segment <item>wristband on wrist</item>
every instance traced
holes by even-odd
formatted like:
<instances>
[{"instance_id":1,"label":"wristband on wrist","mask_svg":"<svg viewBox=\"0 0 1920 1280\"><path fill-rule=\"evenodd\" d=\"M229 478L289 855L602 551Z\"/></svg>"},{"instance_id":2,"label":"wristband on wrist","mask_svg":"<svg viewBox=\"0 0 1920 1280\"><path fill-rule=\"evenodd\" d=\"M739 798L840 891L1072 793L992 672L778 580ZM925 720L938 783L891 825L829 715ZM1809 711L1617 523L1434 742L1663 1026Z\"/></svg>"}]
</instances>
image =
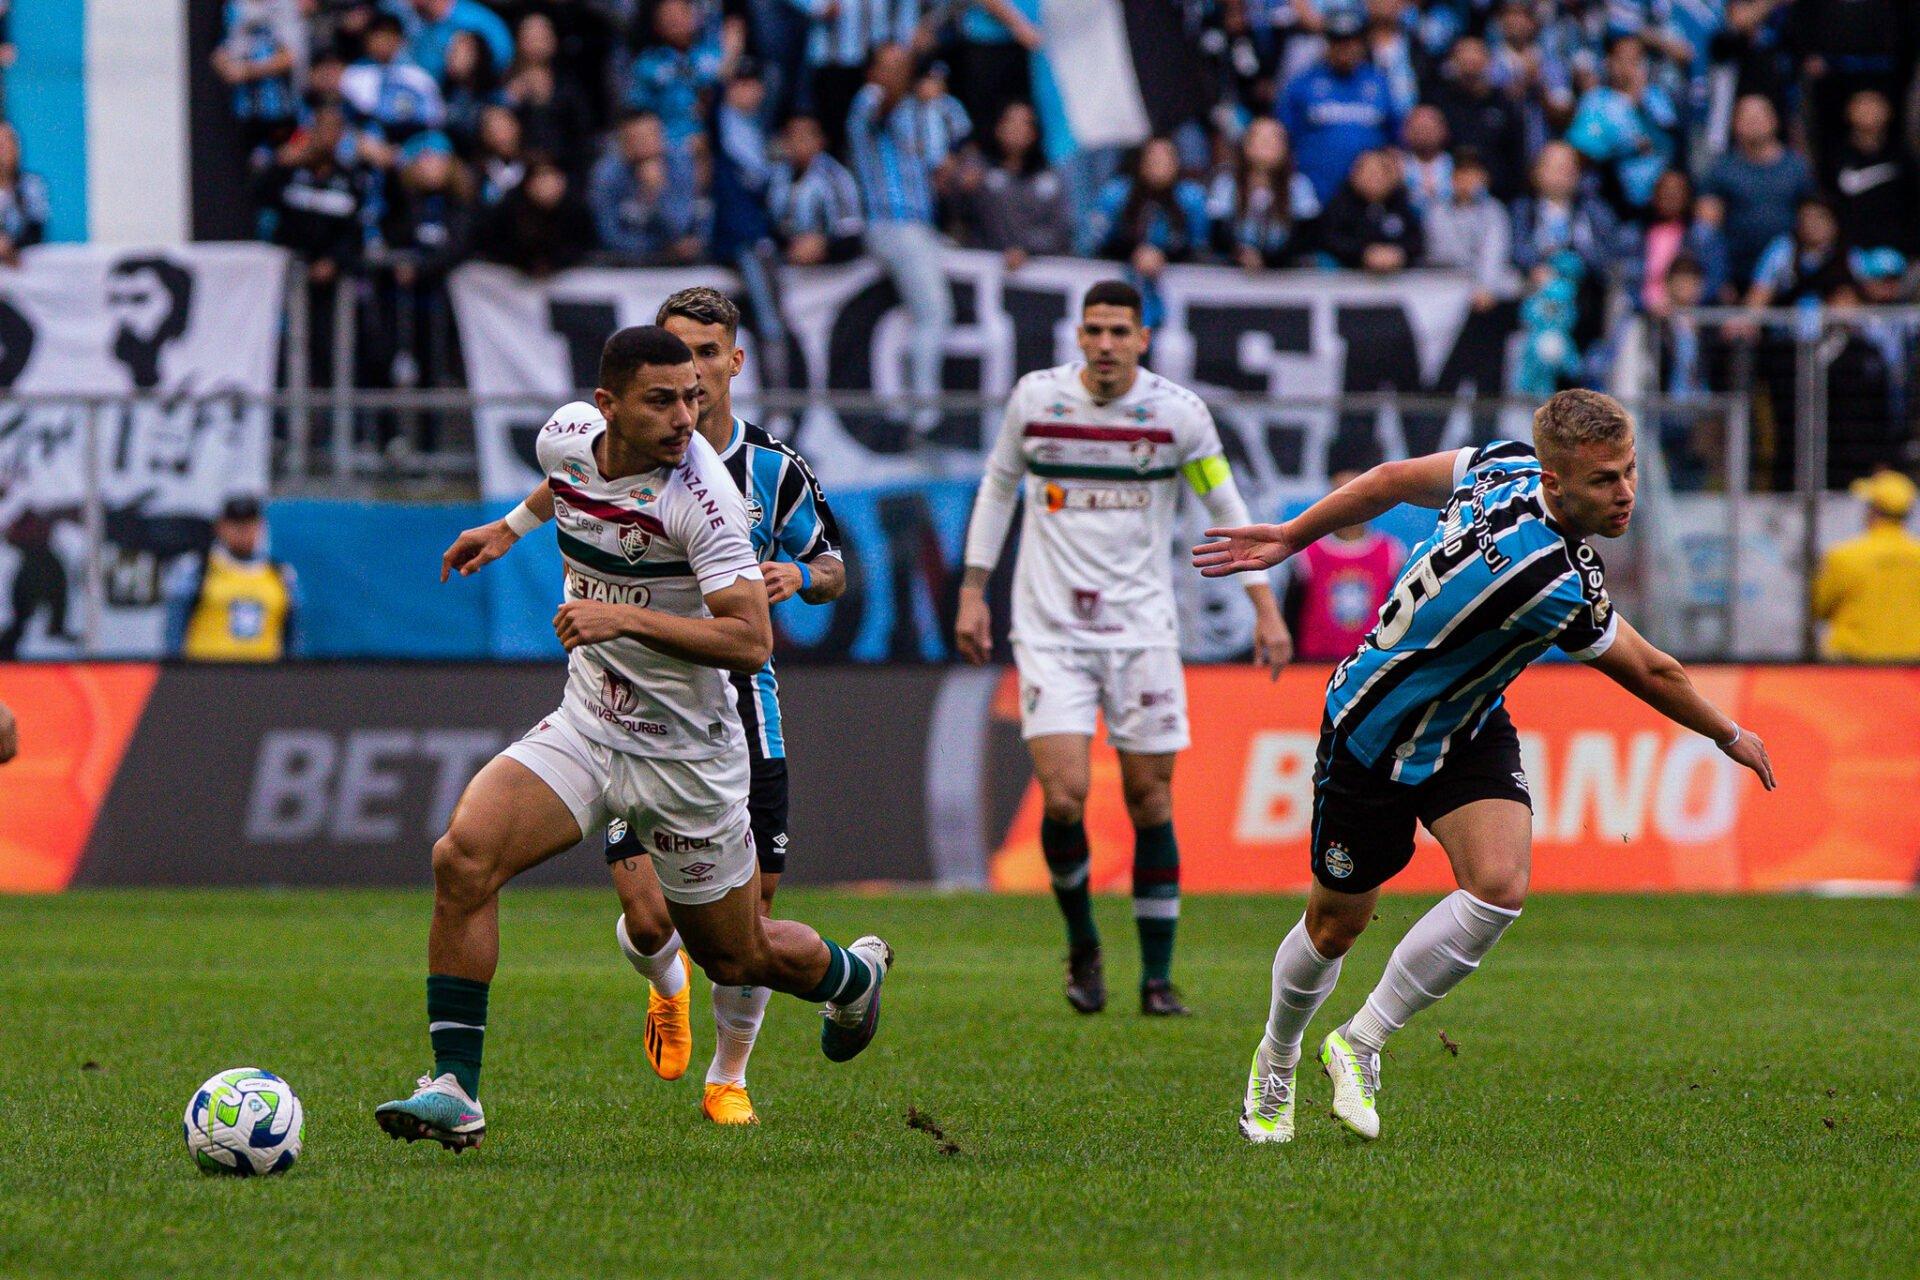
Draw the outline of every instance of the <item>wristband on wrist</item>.
<instances>
[{"instance_id":1,"label":"wristband on wrist","mask_svg":"<svg viewBox=\"0 0 1920 1280\"><path fill-rule=\"evenodd\" d=\"M1717 744L1721 750L1729 750L1739 742L1744 735L1744 730L1736 723L1734 735L1725 742Z\"/></svg>"},{"instance_id":2,"label":"wristband on wrist","mask_svg":"<svg viewBox=\"0 0 1920 1280\"><path fill-rule=\"evenodd\" d=\"M517 537L523 537L544 522L523 501L503 518L508 529Z\"/></svg>"},{"instance_id":3,"label":"wristband on wrist","mask_svg":"<svg viewBox=\"0 0 1920 1280\"><path fill-rule=\"evenodd\" d=\"M804 562L799 562L798 567L801 583L800 590L803 592L811 588L812 577L809 565Z\"/></svg>"}]
</instances>

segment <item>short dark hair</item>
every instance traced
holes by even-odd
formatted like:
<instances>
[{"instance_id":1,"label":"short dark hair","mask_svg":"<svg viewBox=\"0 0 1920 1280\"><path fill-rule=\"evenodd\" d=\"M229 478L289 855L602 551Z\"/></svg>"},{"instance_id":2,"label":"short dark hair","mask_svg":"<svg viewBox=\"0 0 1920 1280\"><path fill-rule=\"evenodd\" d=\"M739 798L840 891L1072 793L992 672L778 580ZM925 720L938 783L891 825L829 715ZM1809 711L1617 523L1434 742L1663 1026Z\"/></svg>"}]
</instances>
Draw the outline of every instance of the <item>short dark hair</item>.
<instances>
[{"instance_id":1,"label":"short dark hair","mask_svg":"<svg viewBox=\"0 0 1920 1280\"><path fill-rule=\"evenodd\" d=\"M1143 319L1143 305L1141 293L1131 284L1119 278L1099 281L1088 290L1082 301L1082 313L1094 306L1109 305L1127 308L1133 312L1137 321Z\"/></svg>"},{"instance_id":2,"label":"short dark hair","mask_svg":"<svg viewBox=\"0 0 1920 1280\"><path fill-rule=\"evenodd\" d=\"M731 343L736 338L741 316L736 305L718 290L704 286L695 286L680 290L669 296L660 306L656 315L656 324L664 325L669 318L678 316L703 325L710 324L723 326Z\"/></svg>"},{"instance_id":3,"label":"short dark hair","mask_svg":"<svg viewBox=\"0 0 1920 1280\"><path fill-rule=\"evenodd\" d=\"M601 388L617 393L626 387L641 367L689 364L693 361L692 352L682 340L667 330L656 325L640 325L620 329L610 336L603 347L598 370L598 383Z\"/></svg>"},{"instance_id":4,"label":"short dark hair","mask_svg":"<svg viewBox=\"0 0 1920 1280\"><path fill-rule=\"evenodd\" d=\"M404 37L405 28L401 19L396 15L383 10L376 12L365 29L365 34L370 35L383 32Z\"/></svg>"}]
</instances>

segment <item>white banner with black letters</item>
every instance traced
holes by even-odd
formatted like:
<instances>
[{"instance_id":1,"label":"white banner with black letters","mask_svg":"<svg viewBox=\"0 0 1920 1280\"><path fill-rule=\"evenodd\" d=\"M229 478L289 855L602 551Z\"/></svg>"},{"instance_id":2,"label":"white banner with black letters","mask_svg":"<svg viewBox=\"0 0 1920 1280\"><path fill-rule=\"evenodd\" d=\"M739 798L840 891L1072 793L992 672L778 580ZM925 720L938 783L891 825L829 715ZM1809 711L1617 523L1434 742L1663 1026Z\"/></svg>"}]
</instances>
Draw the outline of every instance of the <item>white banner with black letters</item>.
<instances>
[{"instance_id":1,"label":"white banner with black letters","mask_svg":"<svg viewBox=\"0 0 1920 1280\"><path fill-rule=\"evenodd\" d=\"M1385 278L1342 272L1247 273L1226 267L1175 266L1161 276L1151 366L1219 404L1231 398L1253 407L1218 407L1220 429L1241 485L1257 515L1323 487L1332 471L1525 429L1474 403L1502 394L1517 311L1511 303L1475 312L1471 280L1452 273L1418 271ZM948 413L922 438L906 411L811 408L797 418L765 423L805 452L831 493L976 477L999 422L998 401L1024 372L1075 359L1074 323L1080 298L1091 285L1118 273L1114 264L1075 259L1037 259L1009 272L1000 254L952 249L944 258L956 316L945 346L944 389L987 397L983 410ZM501 503L522 498L540 479L532 461L532 439L553 408L592 383L601 343L618 326L648 322L669 292L698 283L739 293L737 279L720 269L576 270L539 282L503 267L473 263L453 274L453 297L471 388L482 396L519 396L523 406L484 413L478 425L483 494ZM906 392L910 321L889 278L870 260L837 266L785 270L778 281L788 366L795 388L883 398ZM1221 656L1243 647L1251 619L1240 589L1181 574L1189 656ZM1340 413L1325 407L1329 396L1384 393L1444 402L1439 411ZM748 357L735 393L743 412L754 417L758 372L752 323L741 339ZM871 562L887 558L885 548L855 548ZM894 613L907 626L912 609Z\"/></svg>"},{"instance_id":2,"label":"white banner with black letters","mask_svg":"<svg viewBox=\"0 0 1920 1280\"><path fill-rule=\"evenodd\" d=\"M28 250L19 269L0 273L0 414L0 658L73 656L89 639L94 654L157 656L165 633L160 587L173 562L208 546L212 518L228 496L267 494L269 417L264 407L243 402L273 390L287 263L283 250L259 244L203 244L149 250L54 244ZM97 611L85 604L91 557L96 557L102 593ZM89 530L89 493L98 497L98 545ZM120 397L110 403L90 403L82 397Z\"/></svg>"}]
</instances>

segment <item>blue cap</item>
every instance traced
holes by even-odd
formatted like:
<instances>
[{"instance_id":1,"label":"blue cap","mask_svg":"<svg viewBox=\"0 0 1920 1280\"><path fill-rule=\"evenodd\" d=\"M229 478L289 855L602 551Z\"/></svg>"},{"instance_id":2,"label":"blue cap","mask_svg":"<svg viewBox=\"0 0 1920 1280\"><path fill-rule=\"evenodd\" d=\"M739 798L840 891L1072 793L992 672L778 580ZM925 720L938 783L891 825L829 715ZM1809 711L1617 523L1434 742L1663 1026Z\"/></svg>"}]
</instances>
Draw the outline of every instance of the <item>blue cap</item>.
<instances>
[{"instance_id":1,"label":"blue cap","mask_svg":"<svg viewBox=\"0 0 1920 1280\"><path fill-rule=\"evenodd\" d=\"M1366 28L1366 21L1361 9L1347 4L1329 6L1324 17L1323 30L1327 39L1349 39L1363 35Z\"/></svg>"},{"instance_id":2,"label":"blue cap","mask_svg":"<svg viewBox=\"0 0 1920 1280\"><path fill-rule=\"evenodd\" d=\"M1907 273L1909 264L1905 256L1896 249L1886 246L1854 251L1851 257L1851 265L1854 275L1863 280L1883 281L1902 279Z\"/></svg>"},{"instance_id":3,"label":"blue cap","mask_svg":"<svg viewBox=\"0 0 1920 1280\"><path fill-rule=\"evenodd\" d=\"M400 154L403 162L409 162L426 153L452 155L454 151L450 138L442 131L429 129L413 135L403 144Z\"/></svg>"}]
</instances>

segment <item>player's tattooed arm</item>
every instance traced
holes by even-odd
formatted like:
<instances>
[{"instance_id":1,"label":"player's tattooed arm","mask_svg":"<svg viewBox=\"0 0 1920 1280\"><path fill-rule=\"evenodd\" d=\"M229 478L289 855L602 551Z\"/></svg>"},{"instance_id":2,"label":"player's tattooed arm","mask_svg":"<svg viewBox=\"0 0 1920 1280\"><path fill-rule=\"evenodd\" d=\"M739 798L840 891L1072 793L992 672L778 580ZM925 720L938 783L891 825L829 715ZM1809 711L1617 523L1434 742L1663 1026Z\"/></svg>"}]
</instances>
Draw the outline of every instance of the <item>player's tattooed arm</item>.
<instances>
[{"instance_id":1,"label":"player's tattooed arm","mask_svg":"<svg viewBox=\"0 0 1920 1280\"><path fill-rule=\"evenodd\" d=\"M582 600L569 601L558 608L553 629L567 651L620 638L631 638L658 652L689 663L745 673L757 672L772 656L773 636L765 587L759 579L742 577L703 597L712 617L685 617L641 606Z\"/></svg>"},{"instance_id":2,"label":"player's tattooed arm","mask_svg":"<svg viewBox=\"0 0 1920 1280\"><path fill-rule=\"evenodd\" d=\"M837 555L827 554L806 562L808 585L803 588L800 565L786 561L766 561L759 566L767 585L768 601L771 606L796 596L809 604L823 604L838 598L845 591L846 579L844 564Z\"/></svg>"},{"instance_id":3,"label":"player's tattooed arm","mask_svg":"<svg viewBox=\"0 0 1920 1280\"><path fill-rule=\"evenodd\" d=\"M443 555L440 581L445 582L453 571L467 577L505 554L522 536L513 530L508 516L487 524L463 531ZM544 479L523 504L537 524L552 520L554 512L553 497L548 484Z\"/></svg>"},{"instance_id":4,"label":"player's tattooed arm","mask_svg":"<svg viewBox=\"0 0 1920 1280\"><path fill-rule=\"evenodd\" d=\"M1773 769L1763 741L1713 706L1694 686L1681 663L1645 639L1630 624L1616 615L1617 635L1608 650L1589 664L1670 720L1713 740L1731 759L1756 773L1768 791L1776 787Z\"/></svg>"}]
</instances>

